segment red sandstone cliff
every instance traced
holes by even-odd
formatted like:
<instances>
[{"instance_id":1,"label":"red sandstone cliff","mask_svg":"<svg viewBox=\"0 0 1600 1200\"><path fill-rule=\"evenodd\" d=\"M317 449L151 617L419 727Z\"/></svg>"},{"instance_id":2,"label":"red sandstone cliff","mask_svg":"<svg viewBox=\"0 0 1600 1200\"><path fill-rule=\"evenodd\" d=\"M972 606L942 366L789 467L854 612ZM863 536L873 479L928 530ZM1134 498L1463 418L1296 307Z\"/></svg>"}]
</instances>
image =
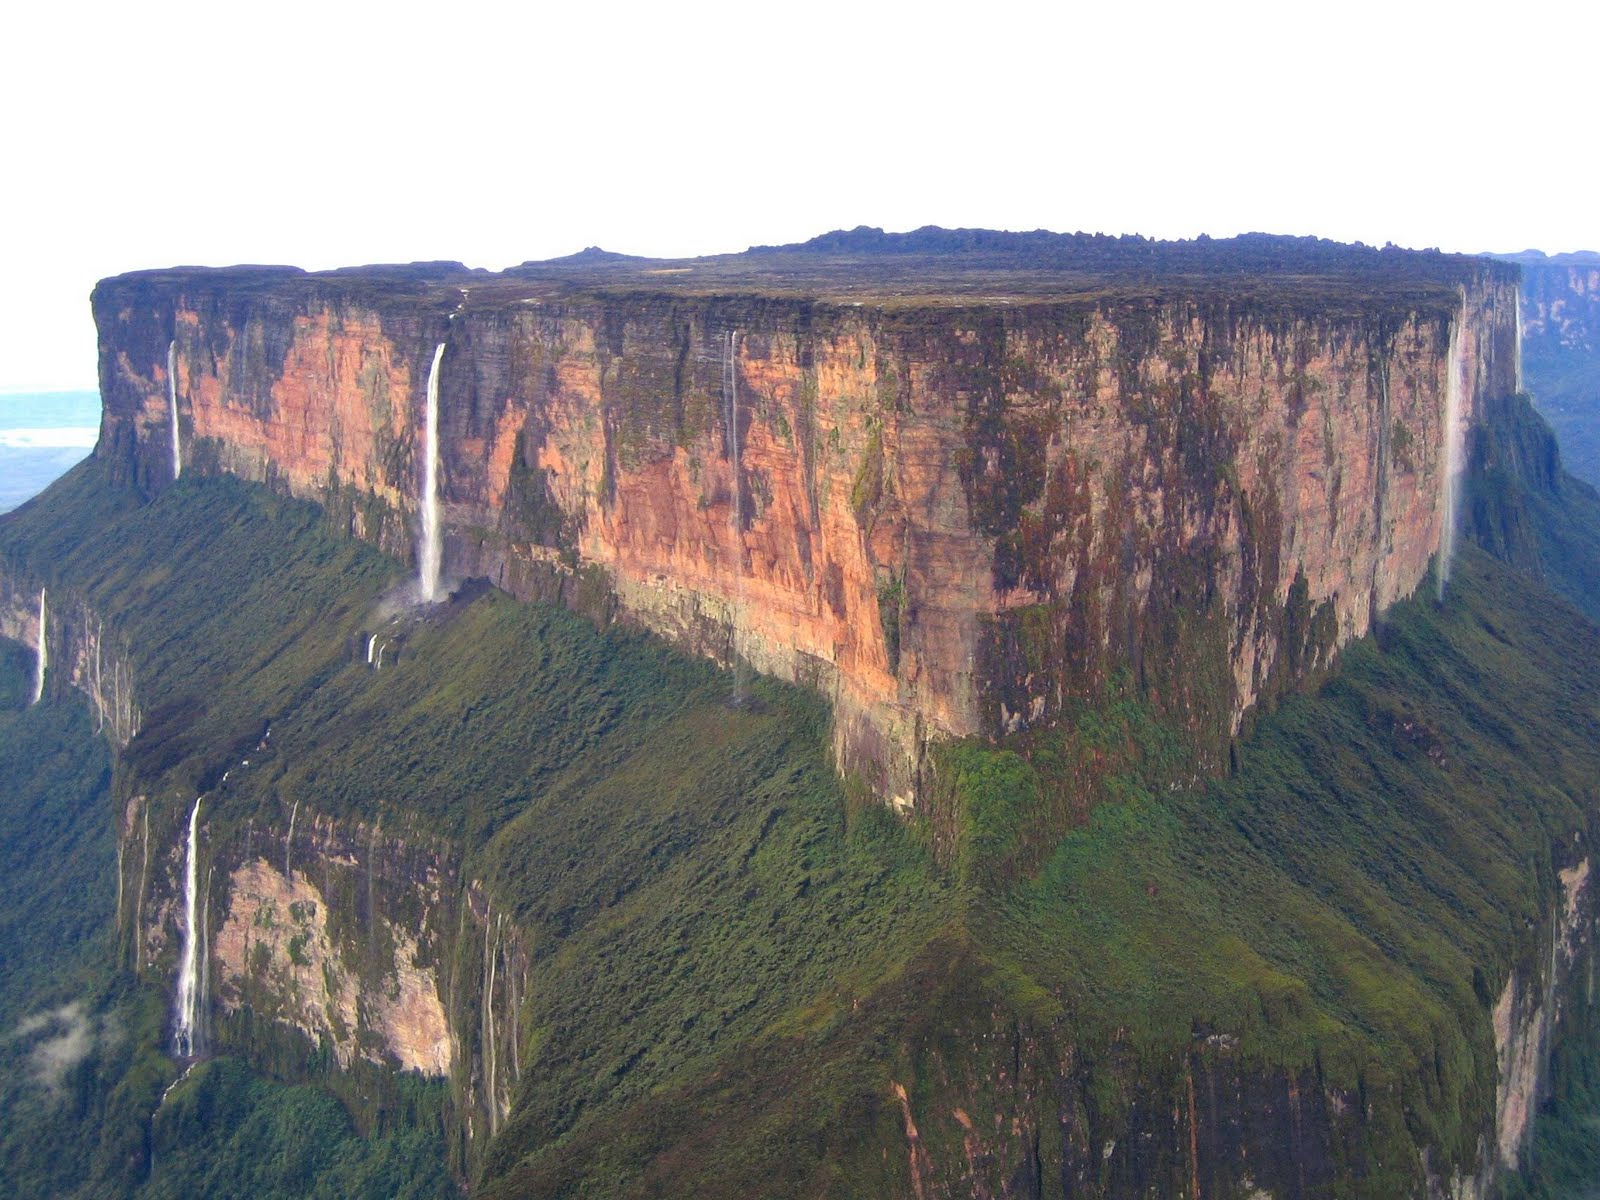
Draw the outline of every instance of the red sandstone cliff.
<instances>
[{"instance_id":1,"label":"red sandstone cliff","mask_svg":"<svg viewBox=\"0 0 1600 1200\"><path fill-rule=\"evenodd\" d=\"M105 416L99 450L152 489L171 480L168 345L172 343L185 470L227 471L326 502L361 535L405 556L415 547L427 365L441 340L441 489L446 573L484 575L518 595L544 593L597 566L628 617L694 650L818 687L835 701L837 757L901 806L912 805L927 739L1011 730L1051 720L1123 667L1214 756L1257 699L1315 668L1422 581L1443 531L1446 404L1452 335L1457 339L1463 420L1514 385L1515 269L1438 256L1379 261L1365 275L1298 278L1266 290L1217 277L1116 285L1056 270L993 281L918 287L915 263L869 285L839 284L824 263L790 278L768 268L744 280L700 263L530 269L495 277L442 267L406 273L172 272L109 279L96 292Z\"/></svg>"}]
</instances>

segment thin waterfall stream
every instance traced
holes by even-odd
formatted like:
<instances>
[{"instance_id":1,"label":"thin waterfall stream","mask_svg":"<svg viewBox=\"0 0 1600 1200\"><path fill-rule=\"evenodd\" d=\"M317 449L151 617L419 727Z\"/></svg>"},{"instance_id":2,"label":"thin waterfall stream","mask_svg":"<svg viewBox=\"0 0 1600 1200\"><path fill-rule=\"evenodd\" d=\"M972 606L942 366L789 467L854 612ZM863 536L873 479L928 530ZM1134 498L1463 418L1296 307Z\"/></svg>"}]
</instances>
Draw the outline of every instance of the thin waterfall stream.
<instances>
[{"instance_id":1,"label":"thin waterfall stream","mask_svg":"<svg viewBox=\"0 0 1600 1200\"><path fill-rule=\"evenodd\" d=\"M1447 373L1443 433L1443 507L1437 578L1437 597L1442 603L1449 582L1458 530L1461 479L1463 467L1465 431L1462 420L1462 405L1464 357L1461 342L1461 319L1452 322L1446 366ZM1465 300L1463 296L1463 314L1465 310Z\"/></svg>"},{"instance_id":2,"label":"thin waterfall stream","mask_svg":"<svg viewBox=\"0 0 1600 1200\"><path fill-rule=\"evenodd\" d=\"M48 666L47 617L46 590L41 588L39 600L38 633L35 680L31 704L38 704L43 698Z\"/></svg>"},{"instance_id":3,"label":"thin waterfall stream","mask_svg":"<svg viewBox=\"0 0 1600 1200\"><path fill-rule=\"evenodd\" d=\"M173 477L175 482L180 478L182 467L181 438L177 393L176 364L176 343L174 338L169 344L167 355L167 369L171 428L171 446Z\"/></svg>"},{"instance_id":4,"label":"thin waterfall stream","mask_svg":"<svg viewBox=\"0 0 1600 1200\"><path fill-rule=\"evenodd\" d=\"M438 595L442 557L442 538L438 512L439 420L439 374L446 343L440 342L435 349L427 381L426 404L425 457L419 507L422 514L422 532L419 553L418 591L422 602L433 603Z\"/></svg>"},{"instance_id":5,"label":"thin waterfall stream","mask_svg":"<svg viewBox=\"0 0 1600 1200\"><path fill-rule=\"evenodd\" d=\"M732 703L736 706L744 704L746 684L743 662L738 646L739 624L744 608L743 536L742 523L742 485L737 377L737 330L729 330L724 375L724 389L732 478L732 524L735 584L735 600L730 622L730 652L734 677Z\"/></svg>"},{"instance_id":6,"label":"thin waterfall stream","mask_svg":"<svg viewBox=\"0 0 1600 1200\"><path fill-rule=\"evenodd\" d=\"M197 1028L200 999L198 961L199 956L197 839L198 821L201 801L197 796L189 818L185 862L184 891L184 925L177 994L175 1050L179 1058L193 1058L198 1052Z\"/></svg>"}]
</instances>

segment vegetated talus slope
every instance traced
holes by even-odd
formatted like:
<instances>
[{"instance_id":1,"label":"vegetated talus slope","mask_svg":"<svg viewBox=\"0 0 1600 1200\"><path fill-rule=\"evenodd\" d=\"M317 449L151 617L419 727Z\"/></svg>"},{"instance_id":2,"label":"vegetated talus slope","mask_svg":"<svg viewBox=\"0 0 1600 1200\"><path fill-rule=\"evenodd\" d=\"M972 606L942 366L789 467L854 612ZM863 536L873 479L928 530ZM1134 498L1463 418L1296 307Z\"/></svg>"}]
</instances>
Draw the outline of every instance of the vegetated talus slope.
<instances>
[{"instance_id":1,"label":"vegetated talus slope","mask_svg":"<svg viewBox=\"0 0 1600 1200\"><path fill-rule=\"evenodd\" d=\"M382 622L381 592L405 576L399 564L329 533L318 510L230 480L187 480L147 505L110 485L91 462L0 527L7 569L84 597L126 647L148 717L124 756L117 797L158 796L153 844L175 846L194 791L205 791L206 842L212 854L297 810L301 823L333 817L438 840L522 927L539 961L524 1058L541 1064L550 1113L565 1123L679 1079L703 1076L731 1048L800 1013L844 979L881 979L943 917L945 885L909 834L874 804L848 809L826 756L824 710L797 690L758 683L750 705L729 709L729 678L642 635L480 590L405 627L396 652L377 673L367 667L358 634ZM281 1094L221 1063L199 1069L160 1106L176 1068L163 1057L165 1034L160 998L138 1031L139 1069L92 1086L135 1089L139 1098L121 1118L126 1142L155 1144L154 1174L140 1149L113 1186L104 1172L88 1183L155 1194L293 1194L305 1182L305 1156L284 1154L285 1176L266 1171L288 1113L328 1114L312 1093ZM390 1107L357 1094L308 1043L296 1057L243 1025L220 1023L217 1047L333 1092L368 1128L401 1135L409 1119L437 1128L439 1106L401 1094ZM371 1192L401 1162L436 1171L444 1148L399 1141L336 1153L345 1187ZM145 983L165 991L171 979L150 971ZM237 1137L243 1121L260 1136Z\"/></svg>"},{"instance_id":2,"label":"vegetated talus slope","mask_svg":"<svg viewBox=\"0 0 1600 1200\"><path fill-rule=\"evenodd\" d=\"M951 757L974 841L1004 828L1068 753L1123 759L1104 801L1034 878L969 884L960 919L875 986L844 990L797 1025L773 1028L706 1078L650 1095L551 1144L537 1092L499 1143L487 1195L874 1195L907 1187L921 1155L928 1176L999 1191L1013 1177L1034 1176L1043 1195L1184 1191L1194 1162L1183 1144L1122 1160L1104 1147L1149 1128L1175 1130L1197 1082L1276 1077L1362 1099L1365 1111L1337 1133L1262 1129L1249 1147L1256 1183L1292 1194L1404 1195L1420 1185L1417 1142L1441 1160L1471 1166L1494 1105L1495 1066L1488 1007L1545 914L1554 868L1589 844L1600 768L1600 639L1583 617L1474 550L1460 561L1446 605L1415 600L1396 609L1377 637L1352 646L1340 674L1315 696L1290 699L1239 750L1240 770L1228 781L1198 790L1156 792L1144 767L1162 736L1136 704L1112 700L1070 747L1040 737L997 749L963 745ZM1218 1157L1202 1194L1228 1193L1228 1162L1249 1138L1202 1129ZM909 1146L895 1084L907 1088L918 1140Z\"/></svg>"},{"instance_id":3,"label":"vegetated talus slope","mask_svg":"<svg viewBox=\"0 0 1600 1200\"><path fill-rule=\"evenodd\" d=\"M1495 1068L1488 1009L1511 968L1535 956L1556 872L1587 852L1600 769L1597 633L1577 612L1484 553L1463 554L1446 601L1401 604L1315 696L1291 698L1240 746L1232 779L1199 789L1176 777L1178 742L1122 679L1060 731L951 746L942 757L957 850L934 861L934 830L901 827L871 802L849 802L825 760L822 711L795 690L760 684L754 706L728 709L729 680L640 636L486 592L412 628L395 667L372 674L352 646L399 565L328 534L316 510L231 481L187 480L147 505L109 487L91 463L0 529L7 562L85 595L126 640L151 717L126 756L124 787L175 792L205 784L270 719L273 745L208 810L215 842L299 799L327 815L438 832L525 932L537 982L522 1011L522 1081L481 1183L485 1195L856 1195L1014 1190L1049 1195L1238 1190L1246 1157L1253 1183L1287 1194L1401 1195L1420 1184L1419 1144L1437 1169L1471 1169L1494 1106ZM168 1192L205 1169L214 1195L231 1188L214 1166L260 1150L228 1132L243 1114L294 1109L220 1062L181 1087L153 1132L161 1145L209 1144L212 1168L179 1155L147 1185ZM1027 816L1076 779L1090 781L1090 812L1031 872L1013 868ZM101 1082L142 1092L148 1114L168 1081L159 1012L134 1026L143 1074ZM1298 1132L1225 1123L1227 1113L1279 1111L1290 1092L1307 1097Z\"/></svg>"}]
</instances>

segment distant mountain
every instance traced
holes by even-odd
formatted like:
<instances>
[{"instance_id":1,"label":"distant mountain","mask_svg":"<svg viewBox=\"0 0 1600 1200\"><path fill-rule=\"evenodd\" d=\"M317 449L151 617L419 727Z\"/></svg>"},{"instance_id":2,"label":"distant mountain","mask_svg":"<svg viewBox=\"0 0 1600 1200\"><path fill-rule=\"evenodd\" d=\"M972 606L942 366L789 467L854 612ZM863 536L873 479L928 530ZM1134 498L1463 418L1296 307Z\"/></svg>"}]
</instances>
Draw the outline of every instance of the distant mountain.
<instances>
[{"instance_id":1,"label":"distant mountain","mask_svg":"<svg viewBox=\"0 0 1600 1200\"><path fill-rule=\"evenodd\" d=\"M1600 252L1586 251L1548 255L1533 249L1516 254L1492 256L1522 266L1521 304L1523 333L1524 385L1537 408L1557 433L1568 471L1592 484L1600 485Z\"/></svg>"},{"instance_id":2,"label":"distant mountain","mask_svg":"<svg viewBox=\"0 0 1600 1200\"><path fill-rule=\"evenodd\" d=\"M1509 254L1489 254L1484 256L1503 260L1538 266L1600 265L1600 252L1590 251L1581 251L1557 253L1552 255L1536 249L1529 249L1521 252Z\"/></svg>"}]
</instances>

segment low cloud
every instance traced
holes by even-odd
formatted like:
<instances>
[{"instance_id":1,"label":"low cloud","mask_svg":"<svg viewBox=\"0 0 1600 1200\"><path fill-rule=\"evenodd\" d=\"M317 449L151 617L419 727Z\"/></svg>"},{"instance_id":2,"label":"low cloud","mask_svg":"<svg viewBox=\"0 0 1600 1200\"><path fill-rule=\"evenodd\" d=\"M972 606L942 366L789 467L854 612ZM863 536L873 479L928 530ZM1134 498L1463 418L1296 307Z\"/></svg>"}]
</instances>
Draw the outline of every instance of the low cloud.
<instances>
[{"instance_id":1,"label":"low cloud","mask_svg":"<svg viewBox=\"0 0 1600 1200\"><path fill-rule=\"evenodd\" d=\"M92 449L97 441L99 431L97 427L0 428L0 447L16 449L40 449L61 448Z\"/></svg>"},{"instance_id":2,"label":"low cloud","mask_svg":"<svg viewBox=\"0 0 1600 1200\"><path fill-rule=\"evenodd\" d=\"M94 1026L85 1014L82 1003L75 1002L24 1019L13 1030L10 1040L25 1040L47 1034L34 1044L29 1055L30 1072L35 1082L54 1096L59 1096L67 1072L85 1059L95 1044Z\"/></svg>"}]
</instances>

